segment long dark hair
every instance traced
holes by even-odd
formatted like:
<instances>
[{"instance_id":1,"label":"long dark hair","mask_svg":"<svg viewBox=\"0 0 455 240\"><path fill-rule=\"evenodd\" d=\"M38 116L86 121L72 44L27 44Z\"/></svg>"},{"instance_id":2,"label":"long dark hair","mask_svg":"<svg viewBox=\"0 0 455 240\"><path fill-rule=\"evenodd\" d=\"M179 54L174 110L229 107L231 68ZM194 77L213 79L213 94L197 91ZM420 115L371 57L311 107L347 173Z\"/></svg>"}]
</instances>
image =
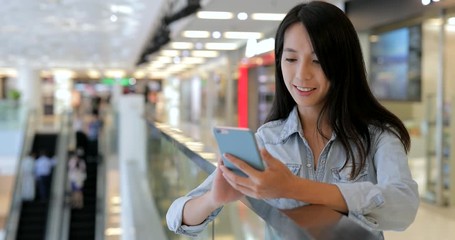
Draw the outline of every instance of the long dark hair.
<instances>
[{"instance_id":1,"label":"long dark hair","mask_svg":"<svg viewBox=\"0 0 455 240\"><path fill-rule=\"evenodd\" d=\"M325 2L313 1L314 2L300 4L291 9L280 24L276 32L275 53L276 79L275 84L276 88L274 101L266 122L287 118L296 104L286 87L282 74L281 59L283 51L284 35L287 28L295 23L302 23L309 34L313 48L323 70L330 84L330 88L327 94L326 99L318 118L318 132L325 137L321 129L321 122L323 118L327 118L338 139L347 153L347 159L344 166L351 161L353 166L351 176L356 177L365 164L367 156L371 148L372 140L369 127L374 126L381 131L388 129L400 139L406 152L410 150L410 138L406 128L400 119L381 105L371 92L367 80L365 66L359 41L354 27L342 10L335 6ZM357 152L358 159L355 158Z\"/></svg>"}]
</instances>

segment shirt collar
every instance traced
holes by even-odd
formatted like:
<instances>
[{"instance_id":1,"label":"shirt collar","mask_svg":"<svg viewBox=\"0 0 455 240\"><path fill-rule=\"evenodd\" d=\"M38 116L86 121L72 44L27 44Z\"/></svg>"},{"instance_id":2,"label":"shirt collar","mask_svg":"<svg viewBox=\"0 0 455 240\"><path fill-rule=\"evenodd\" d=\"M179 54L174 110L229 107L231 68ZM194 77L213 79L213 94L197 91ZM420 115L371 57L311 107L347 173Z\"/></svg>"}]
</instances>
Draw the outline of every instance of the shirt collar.
<instances>
[{"instance_id":1,"label":"shirt collar","mask_svg":"<svg viewBox=\"0 0 455 240\"><path fill-rule=\"evenodd\" d=\"M281 140L287 139L289 137L294 133L298 133L302 136L303 136L302 127L300 122L300 118L299 118L297 106L294 106L293 110L292 110L288 116L284 121L283 130L280 136Z\"/></svg>"},{"instance_id":2,"label":"shirt collar","mask_svg":"<svg viewBox=\"0 0 455 240\"><path fill-rule=\"evenodd\" d=\"M281 140L284 140L290 137L292 134L297 133L302 137L304 137L302 126L300 120L297 106L294 106L293 110L290 113L286 119L284 120L283 129L280 136ZM336 133L332 131L332 135L331 136L330 141L333 141L336 137Z\"/></svg>"}]
</instances>

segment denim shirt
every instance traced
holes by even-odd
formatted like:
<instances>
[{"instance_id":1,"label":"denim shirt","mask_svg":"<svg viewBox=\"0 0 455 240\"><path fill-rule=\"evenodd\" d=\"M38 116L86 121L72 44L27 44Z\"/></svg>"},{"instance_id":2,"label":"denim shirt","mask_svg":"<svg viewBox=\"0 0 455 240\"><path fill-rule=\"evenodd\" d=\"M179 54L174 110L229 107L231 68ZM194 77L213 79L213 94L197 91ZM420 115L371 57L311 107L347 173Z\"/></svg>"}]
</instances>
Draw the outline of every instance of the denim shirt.
<instances>
[{"instance_id":1,"label":"denim shirt","mask_svg":"<svg viewBox=\"0 0 455 240\"><path fill-rule=\"evenodd\" d=\"M380 236L382 236L382 230L404 230L413 222L419 205L419 196L416 182L412 178L408 164L407 156L401 141L393 134L387 130L381 131L372 127L370 131L372 136L372 146L364 168L360 172L358 176L353 179L350 177L352 165L349 164L343 168L346 158L346 153L334 133L331 138L325 146L320 155L316 169L314 165L313 154L303 134L302 127L300 123L297 108L293 109L287 119L269 122L261 126L255 134L260 148L266 148L270 154L284 163L294 175L315 181L334 184L338 187L348 206L348 217ZM210 190L214 172L202 184L185 196L174 201L167 213L167 221L169 229L177 233L194 236L204 230L208 223L214 219L221 209L214 211L202 224L195 226L188 226L182 225L182 219L183 207L187 201ZM291 199L280 198L264 200L278 209L290 209L305 205L307 203Z\"/></svg>"}]
</instances>

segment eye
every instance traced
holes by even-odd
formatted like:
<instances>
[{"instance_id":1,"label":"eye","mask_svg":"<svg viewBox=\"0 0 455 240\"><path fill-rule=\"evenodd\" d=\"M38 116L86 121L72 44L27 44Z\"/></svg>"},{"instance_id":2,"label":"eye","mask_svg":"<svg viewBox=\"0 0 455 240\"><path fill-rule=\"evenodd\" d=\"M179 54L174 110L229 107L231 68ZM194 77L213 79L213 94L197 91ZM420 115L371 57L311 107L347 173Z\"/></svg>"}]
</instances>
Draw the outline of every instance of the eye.
<instances>
[{"instance_id":1,"label":"eye","mask_svg":"<svg viewBox=\"0 0 455 240\"><path fill-rule=\"evenodd\" d=\"M313 63L317 64L321 64L320 63L318 59L313 59Z\"/></svg>"},{"instance_id":2,"label":"eye","mask_svg":"<svg viewBox=\"0 0 455 240\"><path fill-rule=\"evenodd\" d=\"M285 58L285 61L288 62L292 63L293 62L298 61L294 58Z\"/></svg>"}]
</instances>

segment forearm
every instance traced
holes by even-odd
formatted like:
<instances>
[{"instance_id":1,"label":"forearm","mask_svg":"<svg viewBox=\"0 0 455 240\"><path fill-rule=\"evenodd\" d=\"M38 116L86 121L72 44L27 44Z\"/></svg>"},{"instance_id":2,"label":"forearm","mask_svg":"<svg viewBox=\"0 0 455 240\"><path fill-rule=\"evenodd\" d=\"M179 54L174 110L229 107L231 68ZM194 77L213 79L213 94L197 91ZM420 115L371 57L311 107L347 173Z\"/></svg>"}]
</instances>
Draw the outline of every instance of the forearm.
<instances>
[{"instance_id":1,"label":"forearm","mask_svg":"<svg viewBox=\"0 0 455 240\"><path fill-rule=\"evenodd\" d=\"M348 213L348 208L346 202L339 189L336 185L332 184L318 182L306 179L298 178L289 188L287 192L287 198L295 199L301 201L311 204L317 204L324 205L330 208L343 213Z\"/></svg>"},{"instance_id":2,"label":"forearm","mask_svg":"<svg viewBox=\"0 0 455 240\"><path fill-rule=\"evenodd\" d=\"M192 226L201 224L211 213L221 206L214 204L210 197L210 191L200 196L194 198L186 203L183 210L183 219L182 221L184 225Z\"/></svg>"}]
</instances>

